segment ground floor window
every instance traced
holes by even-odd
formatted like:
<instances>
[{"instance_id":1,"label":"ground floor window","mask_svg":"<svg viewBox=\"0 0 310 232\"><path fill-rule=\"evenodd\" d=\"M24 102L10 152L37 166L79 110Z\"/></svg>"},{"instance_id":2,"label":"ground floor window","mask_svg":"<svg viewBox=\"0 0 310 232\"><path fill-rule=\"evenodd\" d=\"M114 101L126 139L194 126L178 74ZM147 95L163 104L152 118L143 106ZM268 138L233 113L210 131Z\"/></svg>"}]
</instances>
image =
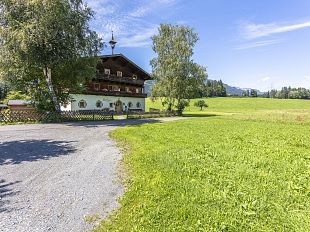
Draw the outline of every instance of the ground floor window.
<instances>
[{"instance_id":1,"label":"ground floor window","mask_svg":"<svg viewBox=\"0 0 310 232\"><path fill-rule=\"evenodd\" d=\"M112 103L109 104L111 109L113 107L113 103Z\"/></svg>"},{"instance_id":2,"label":"ground floor window","mask_svg":"<svg viewBox=\"0 0 310 232\"><path fill-rule=\"evenodd\" d=\"M86 108L87 104L85 100L80 100L78 104L79 108Z\"/></svg>"},{"instance_id":3,"label":"ground floor window","mask_svg":"<svg viewBox=\"0 0 310 232\"><path fill-rule=\"evenodd\" d=\"M128 104L129 109L130 108L132 107L132 103L130 101Z\"/></svg>"},{"instance_id":4,"label":"ground floor window","mask_svg":"<svg viewBox=\"0 0 310 232\"><path fill-rule=\"evenodd\" d=\"M141 103L139 102L137 102L136 107L139 108L141 107Z\"/></svg>"},{"instance_id":5,"label":"ground floor window","mask_svg":"<svg viewBox=\"0 0 310 232\"><path fill-rule=\"evenodd\" d=\"M99 108L100 108L104 105L103 104L99 99L96 103L96 107Z\"/></svg>"}]
</instances>

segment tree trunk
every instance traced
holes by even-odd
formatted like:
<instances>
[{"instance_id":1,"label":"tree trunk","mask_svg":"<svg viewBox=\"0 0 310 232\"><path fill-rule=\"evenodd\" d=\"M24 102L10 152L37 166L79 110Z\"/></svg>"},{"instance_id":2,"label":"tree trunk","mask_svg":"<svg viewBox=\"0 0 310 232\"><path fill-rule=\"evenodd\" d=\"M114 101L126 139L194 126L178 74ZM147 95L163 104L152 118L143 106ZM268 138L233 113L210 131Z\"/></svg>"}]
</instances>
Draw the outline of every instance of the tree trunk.
<instances>
[{"instance_id":1,"label":"tree trunk","mask_svg":"<svg viewBox=\"0 0 310 232\"><path fill-rule=\"evenodd\" d=\"M178 116L182 116L182 111L183 111L180 105L181 104L181 100L179 97L177 100L177 112Z\"/></svg>"},{"instance_id":2,"label":"tree trunk","mask_svg":"<svg viewBox=\"0 0 310 232\"><path fill-rule=\"evenodd\" d=\"M44 69L43 68L44 75L46 79L48 90L49 93L54 104L55 110L56 112L60 112L61 111L60 106L58 102L58 100L53 87L51 76L51 69L49 69L46 65Z\"/></svg>"}]
</instances>

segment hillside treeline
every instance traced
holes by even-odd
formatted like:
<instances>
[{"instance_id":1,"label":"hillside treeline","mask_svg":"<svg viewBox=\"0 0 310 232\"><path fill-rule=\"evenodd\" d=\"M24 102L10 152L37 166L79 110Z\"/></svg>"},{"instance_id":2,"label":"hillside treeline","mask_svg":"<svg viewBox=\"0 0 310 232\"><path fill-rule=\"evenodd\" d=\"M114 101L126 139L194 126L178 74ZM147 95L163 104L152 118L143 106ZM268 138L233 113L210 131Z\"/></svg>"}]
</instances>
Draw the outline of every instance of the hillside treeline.
<instances>
[{"instance_id":1,"label":"hillside treeline","mask_svg":"<svg viewBox=\"0 0 310 232\"><path fill-rule=\"evenodd\" d=\"M272 90L267 92L260 96L263 97L270 98L289 99L310 99L310 90L305 88L298 88L284 87L280 90Z\"/></svg>"}]
</instances>

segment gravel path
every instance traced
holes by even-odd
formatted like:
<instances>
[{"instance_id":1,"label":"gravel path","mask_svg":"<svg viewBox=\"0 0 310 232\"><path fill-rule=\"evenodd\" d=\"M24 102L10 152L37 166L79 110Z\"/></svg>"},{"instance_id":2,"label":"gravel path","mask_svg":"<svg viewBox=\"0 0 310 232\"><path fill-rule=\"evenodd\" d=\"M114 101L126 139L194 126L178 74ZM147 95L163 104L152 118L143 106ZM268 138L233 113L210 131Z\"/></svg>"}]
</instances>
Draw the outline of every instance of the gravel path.
<instances>
[{"instance_id":1,"label":"gravel path","mask_svg":"<svg viewBox=\"0 0 310 232\"><path fill-rule=\"evenodd\" d=\"M117 198L122 194L123 188L117 180L117 166L121 156L120 151L115 147L115 143L108 137L108 132L114 128L130 124L138 124L155 121L155 120L117 120L106 122L93 122L58 124L47 124L0 126L0 231L11 232L59 231L63 232L72 231L89 231L97 220L104 217L117 207ZM166 120L174 120L174 117Z\"/></svg>"}]
</instances>

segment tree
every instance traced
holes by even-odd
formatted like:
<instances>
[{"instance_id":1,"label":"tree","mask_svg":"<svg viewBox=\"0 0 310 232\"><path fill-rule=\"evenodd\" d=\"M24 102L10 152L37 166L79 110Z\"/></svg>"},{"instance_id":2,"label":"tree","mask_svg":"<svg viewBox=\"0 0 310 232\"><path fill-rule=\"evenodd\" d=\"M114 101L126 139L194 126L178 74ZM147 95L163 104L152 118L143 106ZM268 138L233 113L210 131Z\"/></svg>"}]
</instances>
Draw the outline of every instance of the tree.
<instances>
[{"instance_id":1,"label":"tree","mask_svg":"<svg viewBox=\"0 0 310 232\"><path fill-rule=\"evenodd\" d=\"M4 83L0 81L0 101L4 99L4 97L5 99L7 95L10 90L10 87L6 84L8 83Z\"/></svg>"},{"instance_id":2,"label":"tree","mask_svg":"<svg viewBox=\"0 0 310 232\"><path fill-rule=\"evenodd\" d=\"M244 97L249 97L249 90L243 90L242 95Z\"/></svg>"},{"instance_id":3,"label":"tree","mask_svg":"<svg viewBox=\"0 0 310 232\"><path fill-rule=\"evenodd\" d=\"M310 99L310 90L307 90L309 89L298 87L300 88L282 87L281 90L276 90L274 89L269 92L261 97L266 97L284 99Z\"/></svg>"},{"instance_id":4,"label":"tree","mask_svg":"<svg viewBox=\"0 0 310 232\"><path fill-rule=\"evenodd\" d=\"M204 100L199 100L193 104L195 105L193 106L200 107L201 112L203 108L204 107L208 107L208 106L205 102Z\"/></svg>"},{"instance_id":5,"label":"tree","mask_svg":"<svg viewBox=\"0 0 310 232\"><path fill-rule=\"evenodd\" d=\"M227 96L226 89L222 81L223 80L216 81L218 80L207 80L207 81L205 84L203 93L202 97L225 97Z\"/></svg>"},{"instance_id":6,"label":"tree","mask_svg":"<svg viewBox=\"0 0 310 232\"><path fill-rule=\"evenodd\" d=\"M202 90L207 76L205 68L193 62L192 58L193 52L193 48L198 39L198 35L190 27L166 24L161 24L159 28L159 34L152 36L153 44L153 49L157 56L157 57L151 60L152 72L155 82L152 91L152 96L164 98L163 102L169 111L175 106L181 115L184 108L184 101L187 101L201 90Z\"/></svg>"},{"instance_id":7,"label":"tree","mask_svg":"<svg viewBox=\"0 0 310 232\"><path fill-rule=\"evenodd\" d=\"M253 97L257 97L258 96L257 91L258 90L252 89L250 91L250 96Z\"/></svg>"},{"instance_id":8,"label":"tree","mask_svg":"<svg viewBox=\"0 0 310 232\"><path fill-rule=\"evenodd\" d=\"M43 98L53 106L54 110L59 111L60 107L59 102L64 102L68 100L68 91L79 88L86 78L91 78L95 76L97 60L96 56L102 47L102 42L96 33L89 28L88 23L94 13L84 4L82 0L34 0L30 1L10 0L1 0L0 5L0 75L14 85L14 89L30 92L39 102Z\"/></svg>"},{"instance_id":9,"label":"tree","mask_svg":"<svg viewBox=\"0 0 310 232\"><path fill-rule=\"evenodd\" d=\"M22 91L9 91L7 95L3 102L6 104L7 104L9 100L29 100L32 98L26 94L21 92Z\"/></svg>"}]
</instances>

